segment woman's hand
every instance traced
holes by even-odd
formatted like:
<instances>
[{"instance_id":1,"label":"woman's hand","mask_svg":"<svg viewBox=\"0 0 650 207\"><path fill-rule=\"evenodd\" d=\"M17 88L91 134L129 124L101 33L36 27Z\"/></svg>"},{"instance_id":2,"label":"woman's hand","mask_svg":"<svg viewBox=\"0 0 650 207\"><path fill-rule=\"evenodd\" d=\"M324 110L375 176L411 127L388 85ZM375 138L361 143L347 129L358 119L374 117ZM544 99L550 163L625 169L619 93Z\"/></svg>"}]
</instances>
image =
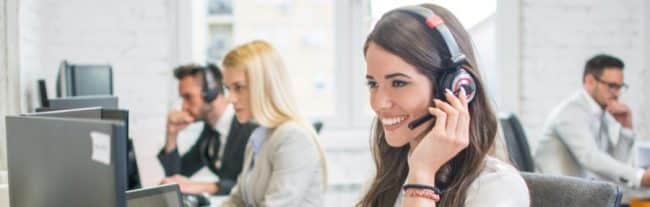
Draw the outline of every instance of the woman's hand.
<instances>
[{"instance_id":1,"label":"woman's hand","mask_svg":"<svg viewBox=\"0 0 650 207\"><path fill-rule=\"evenodd\" d=\"M430 107L429 111L436 119L434 126L422 139L412 151L408 159L409 169L408 184L419 184L434 185L436 172L446 163L454 157L469 144L469 128L470 118L466 94L465 90L461 88L460 97L455 97L451 91L447 90L445 95L449 103L434 99L435 107Z\"/></svg>"}]
</instances>

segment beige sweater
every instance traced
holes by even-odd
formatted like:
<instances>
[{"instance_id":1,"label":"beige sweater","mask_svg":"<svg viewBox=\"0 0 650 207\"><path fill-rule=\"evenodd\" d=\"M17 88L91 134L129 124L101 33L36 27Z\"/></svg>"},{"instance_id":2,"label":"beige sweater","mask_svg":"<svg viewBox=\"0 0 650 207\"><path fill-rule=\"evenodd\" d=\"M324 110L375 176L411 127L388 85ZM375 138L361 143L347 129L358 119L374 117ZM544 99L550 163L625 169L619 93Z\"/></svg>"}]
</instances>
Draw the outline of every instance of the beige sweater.
<instances>
[{"instance_id":1,"label":"beige sweater","mask_svg":"<svg viewBox=\"0 0 650 207\"><path fill-rule=\"evenodd\" d=\"M249 206L264 207L268 206L297 207L319 207L324 205L324 189L323 172L324 160L315 134L299 124L292 122L287 122L273 129L257 128L266 132L254 132L251 137L244 156L244 166L237 183L233 189L229 198L221 205L222 207ZM259 146L255 155L255 146ZM256 144L255 140L263 140Z\"/></svg>"}]
</instances>

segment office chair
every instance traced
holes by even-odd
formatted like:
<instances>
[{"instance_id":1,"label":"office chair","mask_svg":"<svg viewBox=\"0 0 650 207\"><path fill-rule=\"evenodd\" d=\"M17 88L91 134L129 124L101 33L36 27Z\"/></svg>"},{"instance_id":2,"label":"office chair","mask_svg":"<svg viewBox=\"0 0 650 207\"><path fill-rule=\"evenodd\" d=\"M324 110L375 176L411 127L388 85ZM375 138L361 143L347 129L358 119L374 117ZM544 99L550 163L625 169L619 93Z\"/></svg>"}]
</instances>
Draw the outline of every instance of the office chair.
<instances>
[{"instance_id":1,"label":"office chair","mask_svg":"<svg viewBox=\"0 0 650 207\"><path fill-rule=\"evenodd\" d=\"M499 118L503 132L506 143L507 150L513 165L520 171L527 172L534 172L535 168L533 159L530 150L526 135L522 126L518 119L515 115L511 113L501 114L500 113Z\"/></svg>"},{"instance_id":2,"label":"office chair","mask_svg":"<svg viewBox=\"0 0 650 207\"><path fill-rule=\"evenodd\" d=\"M531 197L531 207L582 207L586 206L595 207L619 207L621 202L622 193L620 189L617 185L611 183L564 176L554 176L522 172L521 174L528 186Z\"/></svg>"}]
</instances>

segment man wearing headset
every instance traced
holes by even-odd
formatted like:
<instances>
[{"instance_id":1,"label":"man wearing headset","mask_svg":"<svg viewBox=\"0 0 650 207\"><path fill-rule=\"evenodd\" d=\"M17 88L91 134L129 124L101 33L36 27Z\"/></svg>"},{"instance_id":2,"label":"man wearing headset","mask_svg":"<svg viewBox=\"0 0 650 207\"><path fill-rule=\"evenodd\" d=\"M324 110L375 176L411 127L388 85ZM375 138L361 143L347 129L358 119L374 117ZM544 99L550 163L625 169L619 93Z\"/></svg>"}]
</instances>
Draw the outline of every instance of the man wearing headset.
<instances>
[{"instance_id":1,"label":"man wearing headset","mask_svg":"<svg viewBox=\"0 0 650 207\"><path fill-rule=\"evenodd\" d=\"M221 195L227 195L235 184L242 167L244 150L250 135L257 125L250 123L241 124L234 118L234 112L224 95L223 78L221 73L215 65L200 66L191 64L180 66L174 69L174 75L179 82L179 93L183 100L182 111L173 110L168 114L165 145L158 155L167 177L163 179L162 184L173 183L179 184L182 192L189 194L206 193ZM204 122L204 127L198 139L187 153L181 157L177 149L177 139L178 133L192 123L200 121ZM192 181L187 178L205 166L220 178L218 182L202 182Z\"/></svg>"},{"instance_id":2,"label":"man wearing headset","mask_svg":"<svg viewBox=\"0 0 650 207\"><path fill-rule=\"evenodd\" d=\"M619 58L602 54L593 57L586 63L583 75L583 89L556 107L549 117L544 127L543 135L536 153L536 161L537 165L543 173L566 175L609 181L630 187L650 187L650 171L629 164L632 149L635 139L635 134L633 130L632 113L628 106L619 100L619 96L628 87L624 82L623 72L624 64Z\"/></svg>"}]
</instances>

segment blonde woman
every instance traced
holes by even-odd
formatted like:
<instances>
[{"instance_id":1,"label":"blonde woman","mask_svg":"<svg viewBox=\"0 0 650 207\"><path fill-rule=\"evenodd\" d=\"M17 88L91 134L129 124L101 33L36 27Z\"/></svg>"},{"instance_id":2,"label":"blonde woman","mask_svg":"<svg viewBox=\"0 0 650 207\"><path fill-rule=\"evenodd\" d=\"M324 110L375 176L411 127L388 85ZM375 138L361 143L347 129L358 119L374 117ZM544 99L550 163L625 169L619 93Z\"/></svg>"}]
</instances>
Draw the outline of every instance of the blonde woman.
<instances>
[{"instance_id":1,"label":"blonde woman","mask_svg":"<svg viewBox=\"0 0 650 207\"><path fill-rule=\"evenodd\" d=\"M228 91L228 98L235 108L237 120L243 123L250 121L257 122L260 126L251 136L245 154L243 170L239 177L238 182L228 199L221 206L281 206L285 207L298 206L302 207L317 206L323 206L324 191L327 184L325 160L315 132L307 122L299 115L294 96L292 95L288 73L278 53L269 43L262 41L254 41L239 46L230 51L225 57L223 63L225 84Z\"/></svg>"}]
</instances>

